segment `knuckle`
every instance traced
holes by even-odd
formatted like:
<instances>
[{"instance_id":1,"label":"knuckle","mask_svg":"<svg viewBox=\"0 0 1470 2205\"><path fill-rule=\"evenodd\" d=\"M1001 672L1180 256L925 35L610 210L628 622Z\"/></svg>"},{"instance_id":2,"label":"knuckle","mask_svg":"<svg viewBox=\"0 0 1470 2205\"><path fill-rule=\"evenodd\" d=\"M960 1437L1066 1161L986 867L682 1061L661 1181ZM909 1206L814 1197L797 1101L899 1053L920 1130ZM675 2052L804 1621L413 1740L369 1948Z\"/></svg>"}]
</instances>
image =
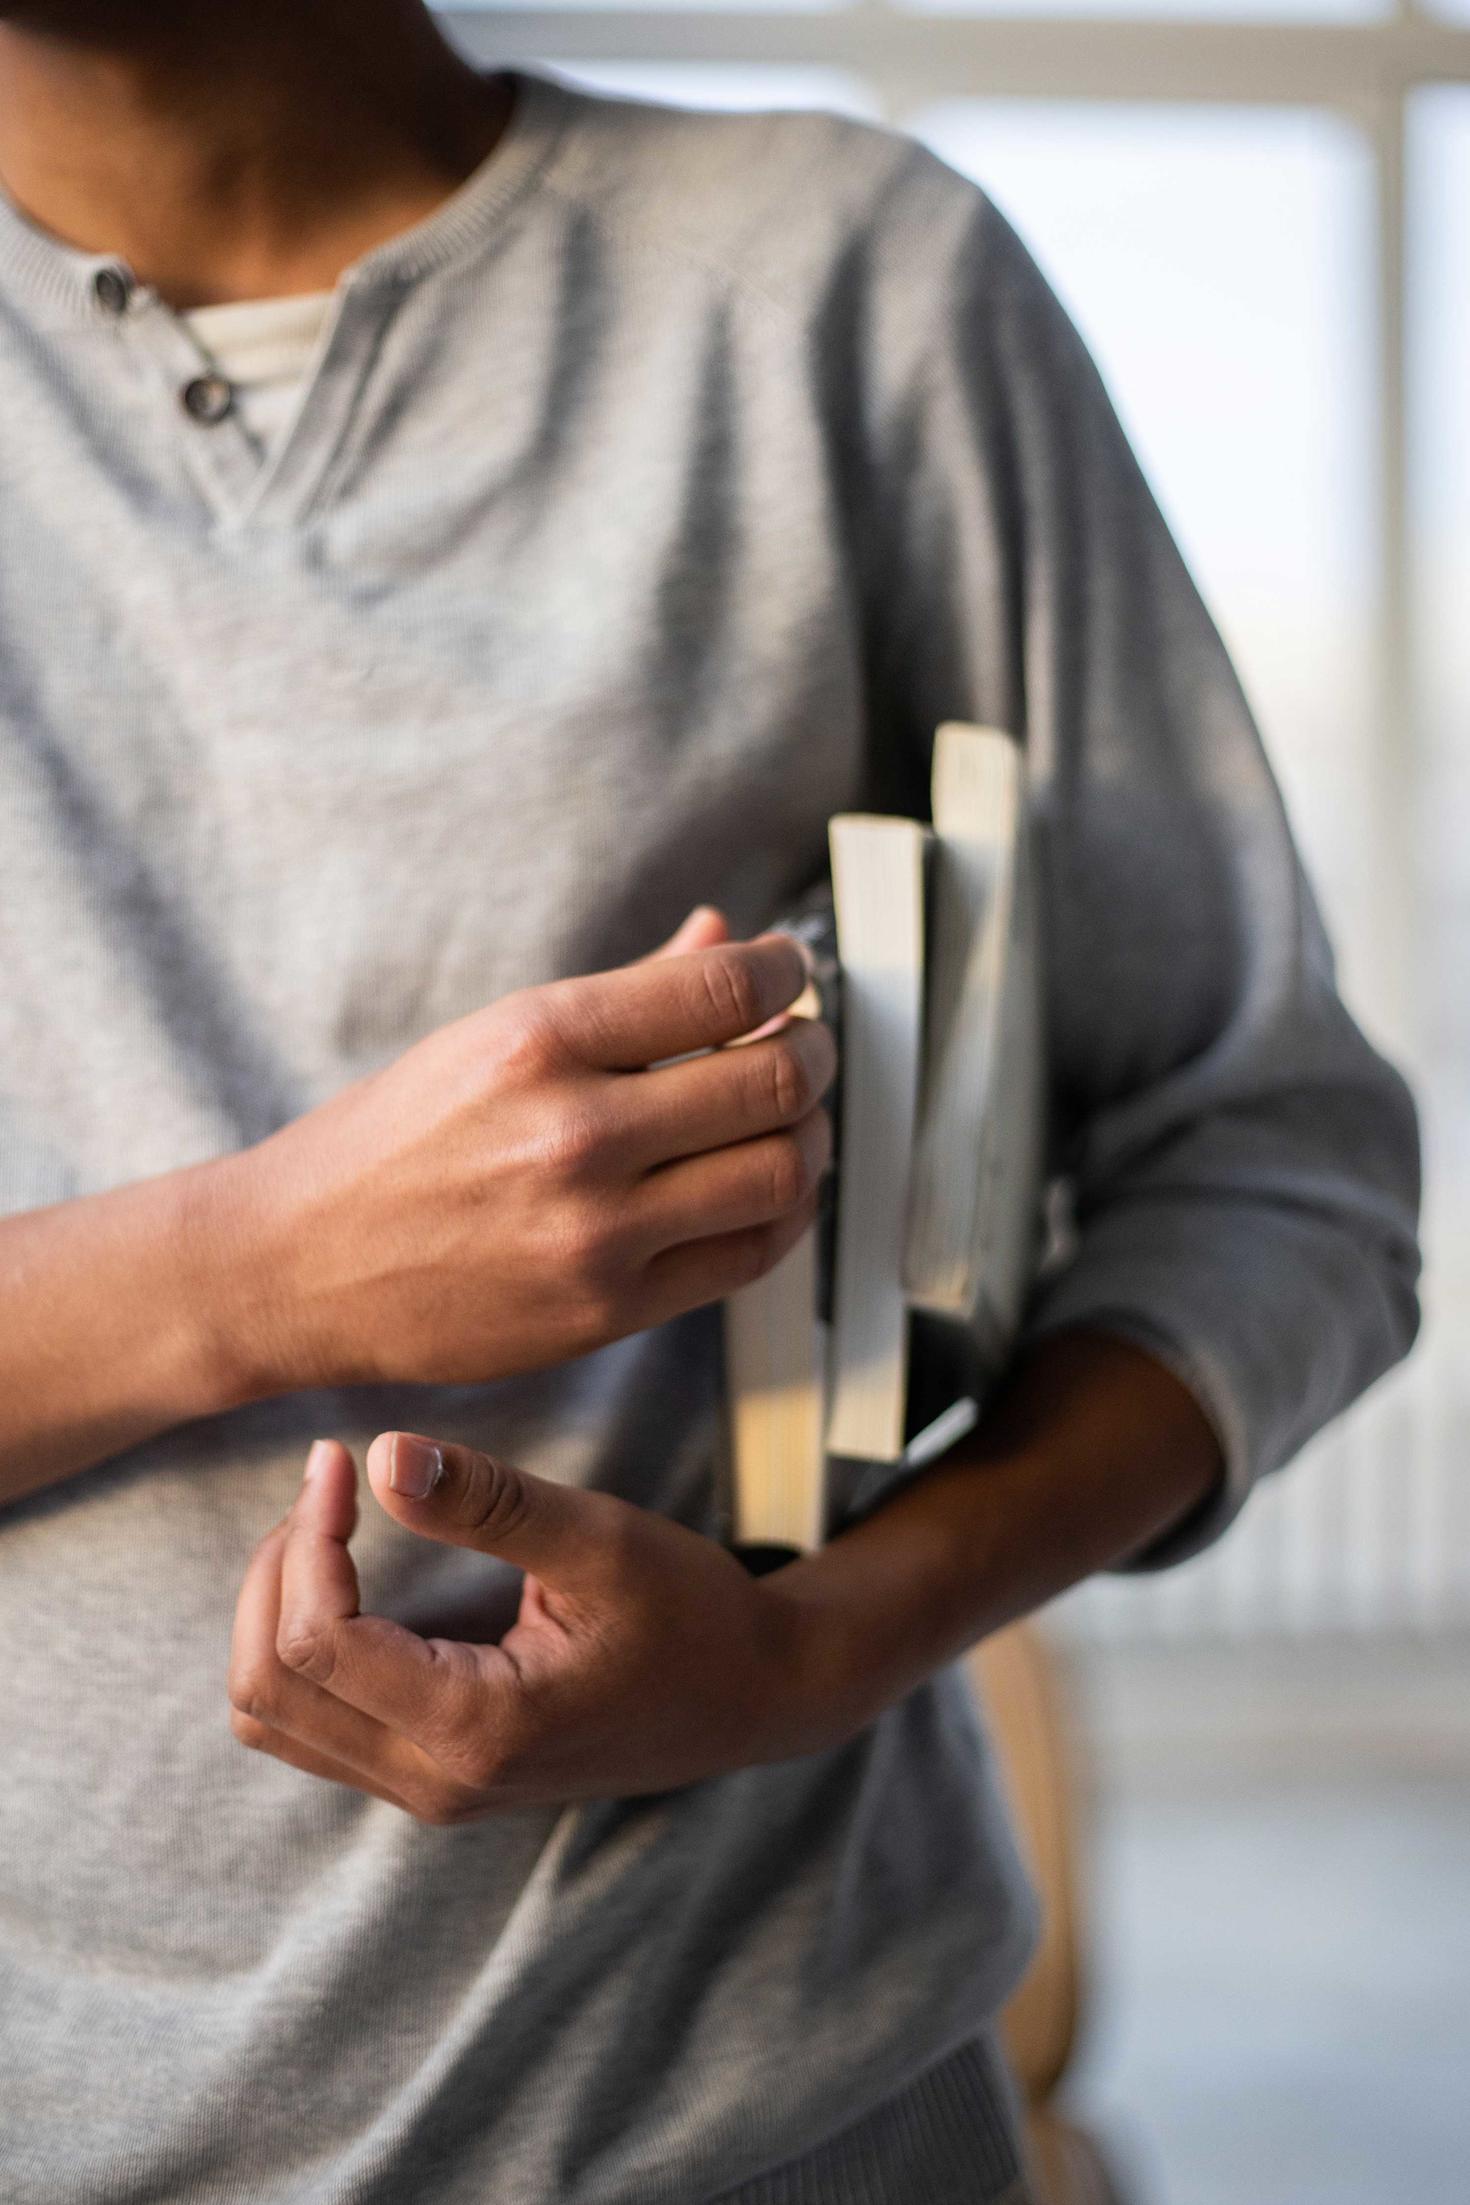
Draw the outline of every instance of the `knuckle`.
<instances>
[{"instance_id":1,"label":"knuckle","mask_svg":"<svg viewBox=\"0 0 1470 2205\"><path fill-rule=\"evenodd\" d=\"M774 1239L768 1228L753 1228L730 1237L727 1245L728 1283L725 1291L733 1291L754 1283L768 1270L775 1245Z\"/></svg>"},{"instance_id":2,"label":"knuckle","mask_svg":"<svg viewBox=\"0 0 1470 2205\"><path fill-rule=\"evenodd\" d=\"M592 1202L578 1202L568 1207L558 1229L557 1267L580 1300L596 1301L611 1289L618 1271L621 1251L620 1235L602 1207Z\"/></svg>"},{"instance_id":3,"label":"knuckle","mask_svg":"<svg viewBox=\"0 0 1470 2205\"><path fill-rule=\"evenodd\" d=\"M479 1803L451 1785L435 1785L422 1794L410 1809L414 1819L430 1827L454 1828L474 1820L483 1810Z\"/></svg>"},{"instance_id":4,"label":"knuckle","mask_svg":"<svg viewBox=\"0 0 1470 2205\"><path fill-rule=\"evenodd\" d=\"M782 1215L797 1205L807 1190L807 1164L801 1144L792 1136L783 1136L772 1140L767 1166L769 1199L773 1209Z\"/></svg>"},{"instance_id":5,"label":"knuckle","mask_svg":"<svg viewBox=\"0 0 1470 2205\"><path fill-rule=\"evenodd\" d=\"M551 1175L567 1179L579 1179L597 1159L601 1145L601 1129L593 1113L564 1101L548 1111L540 1128L540 1165Z\"/></svg>"},{"instance_id":6,"label":"knuckle","mask_svg":"<svg viewBox=\"0 0 1470 2205\"><path fill-rule=\"evenodd\" d=\"M702 959L699 968L711 1009L717 1018L743 1032L759 1024L763 1015L762 995L756 973L748 958L741 955L737 948L713 950Z\"/></svg>"},{"instance_id":7,"label":"knuckle","mask_svg":"<svg viewBox=\"0 0 1470 2205\"><path fill-rule=\"evenodd\" d=\"M555 1016L542 991L525 990L504 999L497 1008L496 1023L497 1056L503 1070L530 1078L542 1076L560 1060L560 1038Z\"/></svg>"},{"instance_id":8,"label":"knuckle","mask_svg":"<svg viewBox=\"0 0 1470 2205\"><path fill-rule=\"evenodd\" d=\"M809 1109L815 1098L811 1073L802 1051L790 1037L780 1037L771 1044L769 1064L770 1099L781 1122L799 1118Z\"/></svg>"},{"instance_id":9,"label":"knuckle","mask_svg":"<svg viewBox=\"0 0 1470 2205\"><path fill-rule=\"evenodd\" d=\"M579 1306L594 1296L603 1279L604 1251L600 1234L591 1221L581 1214L573 1214L564 1219L555 1233L551 1270L563 1288Z\"/></svg>"},{"instance_id":10,"label":"knuckle","mask_svg":"<svg viewBox=\"0 0 1470 2205\"><path fill-rule=\"evenodd\" d=\"M619 1314L628 1302L630 1284L628 1258L634 1247L631 1235L609 1226L588 1204L566 1203L555 1206L558 1214L544 1218L539 1243L538 1274L555 1297L557 1330L563 1338L584 1337L601 1343L619 1323Z\"/></svg>"},{"instance_id":11,"label":"knuckle","mask_svg":"<svg viewBox=\"0 0 1470 2205\"><path fill-rule=\"evenodd\" d=\"M510 1765L509 1756L501 1742L491 1737L471 1737L462 1744L454 1759L453 1773L474 1795L489 1792L506 1780Z\"/></svg>"},{"instance_id":12,"label":"knuckle","mask_svg":"<svg viewBox=\"0 0 1470 2205\"><path fill-rule=\"evenodd\" d=\"M232 1672L229 1683L229 1696L233 1717L262 1728L271 1722L277 1710L277 1681L270 1671L253 1667Z\"/></svg>"},{"instance_id":13,"label":"knuckle","mask_svg":"<svg viewBox=\"0 0 1470 2205\"><path fill-rule=\"evenodd\" d=\"M287 1669L318 1684L328 1684L337 1666L337 1647L335 1633L325 1624L296 1623L283 1627L278 1637L276 1650L280 1660Z\"/></svg>"},{"instance_id":14,"label":"knuckle","mask_svg":"<svg viewBox=\"0 0 1470 2205\"><path fill-rule=\"evenodd\" d=\"M428 1818L436 1830L460 1830L469 1821L480 1821L485 1813L485 1801L478 1799L461 1785L451 1783L434 1786Z\"/></svg>"},{"instance_id":15,"label":"knuckle","mask_svg":"<svg viewBox=\"0 0 1470 2205\"><path fill-rule=\"evenodd\" d=\"M489 1457L481 1457L474 1474L464 1481L457 1498L454 1515L461 1528L493 1540L515 1535L530 1509L527 1488L517 1469Z\"/></svg>"},{"instance_id":16,"label":"knuckle","mask_svg":"<svg viewBox=\"0 0 1470 2205\"><path fill-rule=\"evenodd\" d=\"M233 1735L240 1744L253 1751L265 1750L270 1736L269 1727L256 1716L235 1705L231 1712L230 1725Z\"/></svg>"}]
</instances>

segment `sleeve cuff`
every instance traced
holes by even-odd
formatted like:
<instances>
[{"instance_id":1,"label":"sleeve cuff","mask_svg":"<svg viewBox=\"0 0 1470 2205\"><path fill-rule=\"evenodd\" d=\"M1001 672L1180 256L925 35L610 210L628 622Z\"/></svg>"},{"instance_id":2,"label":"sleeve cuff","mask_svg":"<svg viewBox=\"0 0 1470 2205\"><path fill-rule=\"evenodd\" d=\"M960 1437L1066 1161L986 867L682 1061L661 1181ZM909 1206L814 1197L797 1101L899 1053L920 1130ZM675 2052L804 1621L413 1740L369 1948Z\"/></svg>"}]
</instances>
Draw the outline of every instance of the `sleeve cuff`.
<instances>
[{"instance_id":1,"label":"sleeve cuff","mask_svg":"<svg viewBox=\"0 0 1470 2205\"><path fill-rule=\"evenodd\" d=\"M1085 1222L1073 1260L1041 1282L1022 1332L1025 1342L1062 1329L1094 1328L1124 1339L1156 1357L1192 1393L1219 1439L1225 1463L1224 1477L1200 1507L1122 1567L1132 1570L1162 1568L1201 1552L1228 1527L1259 1477L1277 1468L1405 1352L1416 1329L1412 1283L1373 1236L1308 1208L1201 1196L1187 1201L1152 1193L1111 1206Z\"/></svg>"},{"instance_id":2,"label":"sleeve cuff","mask_svg":"<svg viewBox=\"0 0 1470 2205\"><path fill-rule=\"evenodd\" d=\"M1190 1509L1183 1518L1142 1549L1113 1566L1112 1575L1165 1569L1202 1552L1223 1534L1241 1510L1255 1482L1244 1423L1225 1378L1206 1356L1189 1350L1145 1314L1127 1308L1091 1307L1085 1313L1071 1314L1058 1305L1049 1305L1026 1330L1027 1343L1062 1330L1083 1327L1117 1338L1150 1354L1191 1393L1217 1438L1224 1461L1223 1473L1202 1501Z\"/></svg>"}]
</instances>

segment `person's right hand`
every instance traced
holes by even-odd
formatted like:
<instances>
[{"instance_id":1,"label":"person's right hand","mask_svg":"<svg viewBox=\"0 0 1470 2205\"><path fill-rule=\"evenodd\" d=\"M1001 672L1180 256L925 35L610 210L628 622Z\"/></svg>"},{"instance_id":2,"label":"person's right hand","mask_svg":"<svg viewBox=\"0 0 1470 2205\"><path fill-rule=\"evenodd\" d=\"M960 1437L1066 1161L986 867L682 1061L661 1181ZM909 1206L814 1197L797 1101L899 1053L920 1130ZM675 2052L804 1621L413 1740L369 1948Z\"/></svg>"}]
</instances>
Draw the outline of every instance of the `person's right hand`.
<instances>
[{"instance_id":1,"label":"person's right hand","mask_svg":"<svg viewBox=\"0 0 1470 2205\"><path fill-rule=\"evenodd\" d=\"M798 998L808 977L801 951L784 935L685 949L724 930L714 914L696 914L660 955L618 970L520 991L430 1034L397 1060L220 1166L226 1214L220 1247L250 1250L245 1391L260 1393L343 1383L484 1381L564 1360L728 1294L772 1267L810 1225L830 1148L829 1122L819 1102L835 1071L835 1046L825 1026L796 1017L738 1048L721 1047L766 1026Z\"/></svg>"}]
</instances>

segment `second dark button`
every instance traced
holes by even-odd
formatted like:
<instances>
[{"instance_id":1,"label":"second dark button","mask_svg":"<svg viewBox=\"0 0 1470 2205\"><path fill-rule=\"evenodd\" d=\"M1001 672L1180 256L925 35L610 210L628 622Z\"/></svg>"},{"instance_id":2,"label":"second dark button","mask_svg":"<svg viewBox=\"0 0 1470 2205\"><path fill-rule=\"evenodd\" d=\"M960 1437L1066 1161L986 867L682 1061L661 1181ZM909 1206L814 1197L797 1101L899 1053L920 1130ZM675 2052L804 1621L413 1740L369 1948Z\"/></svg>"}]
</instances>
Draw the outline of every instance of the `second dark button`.
<instances>
[{"instance_id":1,"label":"second dark button","mask_svg":"<svg viewBox=\"0 0 1470 2205\"><path fill-rule=\"evenodd\" d=\"M233 409L235 393L231 384L223 375L205 374L191 380L183 387L180 396L184 410L194 420L205 425L214 425L224 420Z\"/></svg>"}]
</instances>

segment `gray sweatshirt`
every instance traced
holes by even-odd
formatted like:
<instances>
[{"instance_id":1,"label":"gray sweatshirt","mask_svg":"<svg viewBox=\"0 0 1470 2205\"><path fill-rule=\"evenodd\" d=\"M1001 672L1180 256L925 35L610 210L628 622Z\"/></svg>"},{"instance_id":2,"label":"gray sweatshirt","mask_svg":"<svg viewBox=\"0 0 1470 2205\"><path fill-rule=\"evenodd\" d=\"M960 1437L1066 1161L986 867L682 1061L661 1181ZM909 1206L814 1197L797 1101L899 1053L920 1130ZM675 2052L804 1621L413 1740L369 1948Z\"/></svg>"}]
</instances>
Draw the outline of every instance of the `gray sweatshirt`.
<instances>
[{"instance_id":1,"label":"gray sweatshirt","mask_svg":"<svg viewBox=\"0 0 1470 2205\"><path fill-rule=\"evenodd\" d=\"M702 898L754 929L818 875L832 811L923 806L931 730L950 715L1013 726L1026 738L1044 871L1053 1159L1076 1201L1075 1255L1037 1302L1032 1329L1090 1322L1147 1343L1193 1386L1226 1446L1227 1485L1168 1553L1218 1532L1251 1486L1405 1351L1414 1330L1416 1138L1407 1092L1353 1027L1242 692L1079 341L1017 239L981 193L902 137L818 116L714 118L601 100L526 77L509 136L450 203L350 272L290 431L270 459L195 392L201 359L181 323L113 262L68 251L0 209L0 1208L18 1212L243 1146L488 998L643 953ZM0 2195L11 2205L700 2205L924 2205L1000 2194L1012 2174L983 2040L1028 1948L1031 1912L962 1676L945 1671L841 1750L646 1797L437 1830L235 1745L223 1685L232 1604L251 1548L294 1495L309 1438L417 1427L712 1527L720 1406L718 1315L707 1310L553 1372L495 1385L300 1394L192 1424L0 1516ZM423 1628L494 1609L515 1581L484 1559L414 1540L369 1506L358 1542L367 1603Z\"/></svg>"}]
</instances>

